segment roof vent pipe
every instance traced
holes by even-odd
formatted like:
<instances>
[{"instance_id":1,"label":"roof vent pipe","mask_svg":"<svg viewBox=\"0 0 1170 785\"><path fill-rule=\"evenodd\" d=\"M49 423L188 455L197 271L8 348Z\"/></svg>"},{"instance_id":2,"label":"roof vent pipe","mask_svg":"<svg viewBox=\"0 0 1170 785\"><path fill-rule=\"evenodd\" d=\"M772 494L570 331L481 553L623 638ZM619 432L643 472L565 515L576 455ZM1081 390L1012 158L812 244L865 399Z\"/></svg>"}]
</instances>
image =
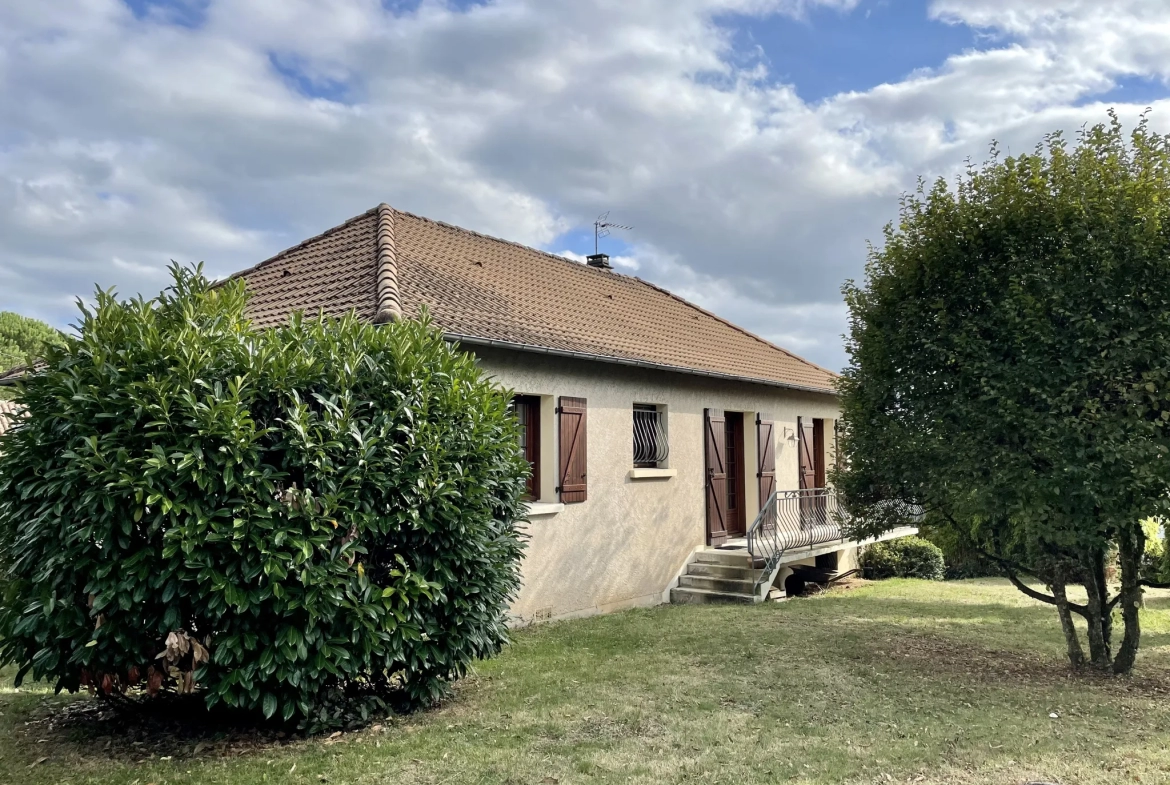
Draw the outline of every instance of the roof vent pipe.
<instances>
[{"instance_id":1,"label":"roof vent pipe","mask_svg":"<svg viewBox=\"0 0 1170 785\"><path fill-rule=\"evenodd\" d=\"M601 269L613 269L609 262L609 254L596 253L586 257L589 266Z\"/></svg>"}]
</instances>

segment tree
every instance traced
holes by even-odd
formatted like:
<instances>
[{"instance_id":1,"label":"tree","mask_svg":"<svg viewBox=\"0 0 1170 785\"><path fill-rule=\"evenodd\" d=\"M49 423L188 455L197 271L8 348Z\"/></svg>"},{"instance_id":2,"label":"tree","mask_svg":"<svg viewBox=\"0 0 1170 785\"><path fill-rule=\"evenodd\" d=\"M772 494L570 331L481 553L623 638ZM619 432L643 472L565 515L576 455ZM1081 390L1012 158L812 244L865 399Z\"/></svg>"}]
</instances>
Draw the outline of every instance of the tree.
<instances>
[{"instance_id":1,"label":"tree","mask_svg":"<svg viewBox=\"0 0 1170 785\"><path fill-rule=\"evenodd\" d=\"M871 249L863 285L847 282L844 291L851 315L848 368L841 379L844 467L836 480L861 533L877 533L894 525L892 501L920 504L933 528L1000 565L1023 592L1057 608L1074 666L1086 662L1072 616L1082 615L1088 623L1089 665L1124 673L1131 669L1139 646L1143 518L1165 517L1170 483L1170 145L1142 119L1127 139L1113 114L1109 123L1081 131L1071 149L1059 133L1048 135L1032 154L1001 159L997 151L980 167L971 166L952 188L942 180L903 197L898 225L886 226L884 246ZM1120 566L1121 588L1111 597L1106 582L1108 557L1115 549ZM1113 613L1119 607L1124 625L1123 640L1115 652L1111 640ZM1081 583L1089 595L1084 605L1069 601L1066 586ZM1042 580L1050 592L1038 591L1018 578L1026 572Z\"/></svg>"},{"instance_id":2,"label":"tree","mask_svg":"<svg viewBox=\"0 0 1170 785\"><path fill-rule=\"evenodd\" d=\"M0 372L26 364L43 355L49 345L63 345L63 338L60 332L43 322L11 312L0 312ZM0 387L0 398L6 397L7 390Z\"/></svg>"},{"instance_id":3,"label":"tree","mask_svg":"<svg viewBox=\"0 0 1170 785\"><path fill-rule=\"evenodd\" d=\"M83 309L78 335L45 352L46 367L17 386L25 415L0 442L0 555L3 581L0 605L0 658L63 690L87 688L111 700L137 694L200 693L208 705L226 704L320 729L359 720L395 701L416 704L433 700L476 659L496 653L506 640L505 612L518 584L522 539L517 527L527 466L519 452L509 395L483 378L473 358L452 348L425 318L376 327L354 317L294 319L287 326L256 332L245 317L246 292L240 280L212 287L200 272L173 268L174 286L153 299L122 300L99 290L93 311Z\"/></svg>"}]
</instances>

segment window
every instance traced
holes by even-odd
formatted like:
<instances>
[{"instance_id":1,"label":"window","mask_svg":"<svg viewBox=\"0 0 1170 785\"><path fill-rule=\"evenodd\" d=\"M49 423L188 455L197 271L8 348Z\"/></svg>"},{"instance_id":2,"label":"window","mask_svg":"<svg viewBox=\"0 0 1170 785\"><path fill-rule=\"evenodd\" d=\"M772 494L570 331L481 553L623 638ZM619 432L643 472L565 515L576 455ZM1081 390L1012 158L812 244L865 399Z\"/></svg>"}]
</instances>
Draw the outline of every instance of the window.
<instances>
[{"instance_id":1,"label":"window","mask_svg":"<svg viewBox=\"0 0 1170 785\"><path fill-rule=\"evenodd\" d=\"M519 440L522 452L532 468L526 483L526 499L537 500L540 496L540 398L536 396L514 396L513 401L513 409L520 428Z\"/></svg>"},{"instance_id":2,"label":"window","mask_svg":"<svg viewBox=\"0 0 1170 785\"><path fill-rule=\"evenodd\" d=\"M657 468L668 458L668 441L665 426L665 411L658 406L651 404L633 404L633 459L635 468Z\"/></svg>"}]
</instances>

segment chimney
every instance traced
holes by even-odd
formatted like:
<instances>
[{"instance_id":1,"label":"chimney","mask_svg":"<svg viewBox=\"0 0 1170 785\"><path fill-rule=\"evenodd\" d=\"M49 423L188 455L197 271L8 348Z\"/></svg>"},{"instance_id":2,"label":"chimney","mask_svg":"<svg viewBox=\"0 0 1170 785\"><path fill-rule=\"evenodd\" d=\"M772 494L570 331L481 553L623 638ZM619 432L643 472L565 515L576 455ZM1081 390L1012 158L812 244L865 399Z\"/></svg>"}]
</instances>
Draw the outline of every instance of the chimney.
<instances>
[{"instance_id":1,"label":"chimney","mask_svg":"<svg viewBox=\"0 0 1170 785\"><path fill-rule=\"evenodd\" d=\"M601 269L613 269L609 262L609 254L596 253L595 254L587 256L587 263L589 266Z\"/></svg>"}]
</instances>

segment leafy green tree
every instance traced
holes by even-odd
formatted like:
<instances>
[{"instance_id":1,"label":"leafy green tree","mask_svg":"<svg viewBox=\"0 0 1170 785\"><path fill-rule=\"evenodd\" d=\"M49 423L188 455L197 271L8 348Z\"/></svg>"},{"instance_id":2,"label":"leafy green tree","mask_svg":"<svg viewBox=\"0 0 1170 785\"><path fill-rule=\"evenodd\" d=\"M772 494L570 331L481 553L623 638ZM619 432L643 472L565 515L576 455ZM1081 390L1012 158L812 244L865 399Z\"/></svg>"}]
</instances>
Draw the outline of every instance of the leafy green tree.
<instances>
[{"instance_id":1,"label":"leafy green tree","mask_svg":"<svg viewBox=\"0 0 1170 785\"><path fill-rule=\"evenodd\" d=\"M44 322L11 312L0 312L0 373L14 367L22 366L43 355L47 347L51 345L59 346L65 343L61 333ZM6 388L0 387L0 397L10 397Z\"/></svg>"},{"instance_id":2,"label":"leafy green tree","mask_svg":"<svg viewBox=\"0 0 1170 785\"><path fill-rule=\"evenodd\" d=\"M841 381L845 467L836 480L863 533L876 533L894 525L895 500L922 505L935 530L945 529L951 542L992 559L1028 595L1056 606L1074 666L1086 663L1073 615L1086 618L1090 665L1123 673L1131 670L1140 641L1141 561L1146 537L1140 521L1165 515L1170 493L1170 145L1142 120L1127 138L1113 114L1111 123L1083 130L1071 148L1058 132L1047 136L1032 154L1003 158L995 151L982 167L972 166L952 187L941 180L904 197L898 224L886 227L884 246L871 249L864 283L844 286L851 315L850 364ZM1110 597L1105 564L1114 548L1120 565L1121 589ZM1111 637L1114 611L1119 608L1125 636L1115 651ZM1089 597L1083 605L1068 600L1066 586L1082 583ZM1049 587L1047 594L1021 581L1020 574L1033 574Z\"/></svg>"},{"instance_id":3,"label":"leafy green tree","mask_svg":"<svg viewBox=\"0 0 1170 785\"><path fill-rule=\"evenodd\" d=\"M0 556L3 560L0 658L63 690L87 688L108 698L178 692L320 729L360 720L398 700L412 705L433 700L477 658L492 656L506 640L505 611L517 586L522 540L517 528L527 466L519 452L509 394L485 380L471 356L453 349L425 319L375 327L354 317L307 319L297 316L285 327L255 332L245 316L246 293L240 280L212 288L201 272L175 268L173 286L153 300L123 300L99 290L93 311L83 309L78 336L45 351L46 367L17 388L27 414L0 442Z\"/></svg>"}]
</instances>

